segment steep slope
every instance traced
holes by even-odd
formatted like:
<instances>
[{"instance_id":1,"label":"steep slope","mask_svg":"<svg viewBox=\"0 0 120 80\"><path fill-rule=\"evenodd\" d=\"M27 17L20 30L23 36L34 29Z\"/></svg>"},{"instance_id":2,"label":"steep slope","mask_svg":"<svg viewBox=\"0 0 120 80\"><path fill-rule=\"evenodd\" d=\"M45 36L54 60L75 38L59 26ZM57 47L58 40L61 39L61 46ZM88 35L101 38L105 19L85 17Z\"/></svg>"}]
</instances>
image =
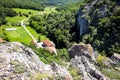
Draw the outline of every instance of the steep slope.
<instances>
[{"instance_id":1,"label":"steep slope","mask_svg":"<svg viewBox=\"0 0 120 80\"><path fill-rule=\"evenodd\" d=\"M119 22L120 24L120 10L119 1L115 0L117 1L109 0L97 0L89 1L91 0L86 0L83 5L82 4L78 12L76 19L76 30L79 40L80 40L86 43L90 43L94 46L93 47L103 52L104 53L106 52L109 57L112 53L116 52L118 53L120 52L119 47L120 49L120 33L119 31L120 27Z\"/></svg>"},{"instance_id":2,"label":"steep slope","mask_svg":"<svg viewBox=\"0 0 120 80\"><path fill-rule=\"evenodd\" d=\"M110 9L110 6L115 6L115 4L113 5L109 3L111 2L102 0L96 0L90 1L86 0L86 2L82 5L81 6L78 12L77 18L76 22L77 20L77 25L79 29L79 35L81 36L87 33L88 33L89 29L89 26L94 25L95 27L98 23L98 20L101 18L108 17L108 15L109 15L113 12L109 11L111 13L106 13L108 12L107 9L111 10ZM113 9L112 7L111 9Z\"/></svg>"},{"instance_id":3,"label":"steep slope","mask_svg":"<svg viewBox=\"0 0 120 80\"><path fill-rule=\"evenodd\" d=\"M43 79L52 80L59 78L62 80L72 80L72 78L68 71L67 70L64 66L60 66L55 63L53 63L50 65L43 63L39 58L33 51L32 49L25 46L20 43L16 42L11 42L9 43L4 43L0 44L0 80L39 80Z\"/></svg>"}]
</instances>

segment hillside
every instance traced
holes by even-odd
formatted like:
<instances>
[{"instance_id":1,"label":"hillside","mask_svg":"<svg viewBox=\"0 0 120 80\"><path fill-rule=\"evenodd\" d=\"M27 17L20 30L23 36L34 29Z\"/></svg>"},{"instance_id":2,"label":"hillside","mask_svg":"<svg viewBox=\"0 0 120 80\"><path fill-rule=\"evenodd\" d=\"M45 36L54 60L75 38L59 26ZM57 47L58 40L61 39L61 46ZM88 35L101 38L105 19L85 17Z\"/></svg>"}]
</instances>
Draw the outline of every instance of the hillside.
<instances>
[{"instance_id":1,"label":"hillside","mask_svg":"<svg viewBox=\"0 0 120 80\"><path fill-rule=\"evenodd\" d=\"M46 35L48 38L54 42L55 42L57 48L61 49L62 48L69 48L72 44L73 43L75 42L75 32L72 30L74 30L75 22L75 16L77 13L78 8L79 10L80 3L81 5L83 0L82 1L77 3L73 3L63 6L57 6L56 8L57 14L56 12L50 13L51 14L41 16L37 15L31 17L29 21L30 24L28 25L30 26L34 29L39 33Z\"/></svg>"},{"instance_id":2,"label":"hillside","mask_svg":"<svg viewBox=\"0 0 120 80\"><path fill-rule=\"evenodd\" d=\"M120 30L120 0L0 0L0 80L120 80Z\"/></svg>"},{"instance_id":3,"label":"hillside","mask_svg":"<svg viewBox=\"0 0 120 80\"><path fill-rule=\"evenodd\" d=\"M14 7L21 8L27 8L32 9L43 10L43 6L46 5L51 5L64 4L75 2L79 1L81 0L0 0L0 5L5 6L3 7L7 7L11 8L9 7L16 8Z\"/></svg>"},{"instance_id":4,"label":"hillside","mask_svg":"<svg viewBox=\"0 0 120 80\"><path fill-rule=\"evenodd\" d=\"M120 2L116 0L117 1L109 0L111 1L107 0L106 1L104 0L96 0L92 1L86 0L86 1L83 6L82 4L78 12L76 20L76 32L78 33L76 33L78 41L81 41L85 43L89 43L93 45L93 47L99 51L101 51L102 54L109 56L111 56L114 52L119 53L120 53L120 24L119 26L120 20L120 9L119 4Z\"/></svg>"},{"instance_id":5,"label":"hillside","mask_svg":"<svg viewBox=\"0 0 120 80\"><path fill-rule=\"evenodd\" d=\"M78 0L59 0L61 1L57 0L23 0L25 1L21 0L0 0L0 13L1 11L0 16L0 25L3 24L7 23L7 21L5 19L6 16L10 16L11 17L18 15L10 8L18 8L27 9L31 9L35 10L44 11L45 6L61 4L65 4L80 1ZM7 11L10 11L10 13L11 14L7 15L8 14Z\"/></svg>"},{"instance_id":6,"label":"hillside","mask_svg":"<svg viewBox=\"0 0 120 80\"><path fill-rule=\"evenodd\" d=\"M39 10L43 10L43 6L42 6L40 1L42 0L0 0L0 5L4 7L13 8L19 8L32 9Z\"/></svg>"}]
</instances>

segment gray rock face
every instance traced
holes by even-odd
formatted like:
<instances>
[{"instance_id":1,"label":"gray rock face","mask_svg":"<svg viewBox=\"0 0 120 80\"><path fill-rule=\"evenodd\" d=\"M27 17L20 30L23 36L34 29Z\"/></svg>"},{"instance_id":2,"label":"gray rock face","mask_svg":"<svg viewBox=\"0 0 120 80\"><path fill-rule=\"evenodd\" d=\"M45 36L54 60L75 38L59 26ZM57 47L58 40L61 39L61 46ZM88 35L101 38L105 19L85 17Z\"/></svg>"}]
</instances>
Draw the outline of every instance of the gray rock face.
<instances>
[{"instance_id":1,"label":"gray rock face","mask_svg":"<svg viewBox=\"0 0 120 80\"><path fill-rule=\"evenodd\" d=\"M57 77L59 76L57 75L61 76L61 80L72 80L72 77L71 76L64 66L59 66L58 64L54 63L51 64L52 69L55 73L54 76Z\"/></svg>"},{"instance_id":2,"label":"gray rock face","mask_svg":"<svg viewBox=\"0 0 120 80\"><path fill-rule=\"evenodd\" d=\"M90 24L94 24L92 25L96 26L97 22L99 19L100 18L102 18L107 16L111 13L107 13L107 8L108 10L109 5L106 4L102 5L98 5L100 6L96 8L97 5L103 2L103 0L94 0L90 1L83 6L81 7L80 8L77 15L76 20L77 32L78 30L79 36L85 35L84 34L88 33ZM105 0L108 1L109 3L109 0Z\"/></svg>"},{"instance_id":3,"label":"gray rock face","mask_svg":"<svg viewBox=\"0 0 120 80\"><path fill-rule=\"evenodd\" d=\"M38 56L32 51L33 50L25 46L20 43L16 42L12 42L8 43L0 44L0 80L37 80L42 78L39 76L43 75L46 76L46 79L44 80L50 80L47 77L54 77L54 75L62 77L66 77L66 76L70 79L68 80L72 80L72 78L68 71L67 70L67 69L56 64L57 66L54 67L50 65L46 64L45 64L41 61L40 60ZM58 68L55 68L56 67Z\"/></svg>"},{"instance_id":4,"label":"gray rock face","mask_svg":"<svg viewBox=\"0 0 120 80\"><path fill-rule=\"evenodd\" d=\"M94 54L94 52L92 50L91 53L93 53L93 54L91 54L90 53L91 48L92 47L85 47L88 45L82 44L75 44L77 45L73 45L68 51L69 51L70 58L71 56L71 61L70 61L72 66L77 69L79 70L79 74L82 76L82 80L106 80L106 77L95 67L94 62L95 64L95 59L93 55Z\"/></svg>"},{"instance_id":5,"label":"gray rock face","mask_svg":"<svg viewBox=\"0 0 120 80\"><path fill-rule=\"evenodd\" d=\"M111 57L112 61L116 63L116 64L120 64L120 55L116 53L114 53Z\"/></svg>"}]
</instances>

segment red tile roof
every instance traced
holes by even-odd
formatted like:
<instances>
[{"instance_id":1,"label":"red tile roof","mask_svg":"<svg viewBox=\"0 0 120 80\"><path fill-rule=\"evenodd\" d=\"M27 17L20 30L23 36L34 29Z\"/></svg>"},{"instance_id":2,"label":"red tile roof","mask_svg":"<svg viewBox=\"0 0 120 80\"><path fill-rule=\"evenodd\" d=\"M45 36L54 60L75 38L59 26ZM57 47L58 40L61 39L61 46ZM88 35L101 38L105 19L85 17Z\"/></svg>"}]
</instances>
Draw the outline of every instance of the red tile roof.
<instances>
[{"instance_id":1,"label":"red tile roof","mask_svg":"<svg viewBox=\"0 0 120 80\"><path fill-rule=\"evenodd\" d=\"M48 40L44 40L43 43L46 47L55 47L55 45L52 41Z\"/></svg>"}]
</instances>

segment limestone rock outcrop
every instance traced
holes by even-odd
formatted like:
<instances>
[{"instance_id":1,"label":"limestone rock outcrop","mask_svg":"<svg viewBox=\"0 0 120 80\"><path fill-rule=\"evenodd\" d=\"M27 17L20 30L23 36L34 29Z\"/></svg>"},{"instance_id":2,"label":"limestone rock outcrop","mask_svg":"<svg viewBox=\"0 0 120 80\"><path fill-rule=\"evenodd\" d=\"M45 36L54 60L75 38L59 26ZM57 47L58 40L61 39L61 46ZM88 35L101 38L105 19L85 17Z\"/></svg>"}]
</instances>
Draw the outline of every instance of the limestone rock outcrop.
<instances>
[{"instance_id":1,"label":"limestone rock outcrop","mask_svg":"<svg viewBox=\"0 0 120 80\"><path fill-rule=\"evenodd\" d=\"M82 79L83 80L107 80L105 76L97 69L94 63L96 62L94 55L95 54L92 48L88 43L87 45L82 43L83 44L77 44L73 45L69 50L68 48L70 59L71 57L71 61L70 61L72 66L78 70L80 75L81 75ZM89 47L87 46L89 45Z\"/></svg>"},{"instance_id":2,"label":"limestone rock outcrop","mask_svg":"<svg viewBox=\"0 0 120 80\"><path fill-rule=\"evenodd\" d=\"M116 53L115 53L111 56L111 60L117 64L120 64L120 55Z\"/></svg>"},{"instance_id":3,"label":"limestone rock outcrop","mask_svg":"<svg viewBox=\"0 0 120 80\"><path fill-rule=\"evenodd\" d=\"M71 76L65 67L59 66L58 64L54 63L50 65L48 64L43 63L39 58L33 51L31 48L25 46L20 43L16 42L10 42L8 43L4 43L0 44L0 80L38 80L42 79L42 77L47 79L45 80L49 80L49 78L53 78L51 79L55 80L55 77L61 77L61 80L67 80L66 78L68 78L68 80L73 80Z\"/></svg>"},{"instance_id":4,"label":"limestone rock outcrop","mask_svg":"<svg viewBox=\"0 0 120 80\"><path fill-rule=\"evenodd\" d=\"M106 4L98 5L104 2L104 0L87 0L88 2L84 4L86 5L81 6L76 17L76 21L77 31L79 36L83 36L85 34L89 32L89 28L91 25L91 24L95 26L96 26L98 21L99 21L100 18L106 17L112 14L111 13L110 11L108 14L107 9L109 9L110 5L109 4ZM111 1L109 0L105 0L107 2L105 3L109 3Z\"/></svg>"}]
</instances>

